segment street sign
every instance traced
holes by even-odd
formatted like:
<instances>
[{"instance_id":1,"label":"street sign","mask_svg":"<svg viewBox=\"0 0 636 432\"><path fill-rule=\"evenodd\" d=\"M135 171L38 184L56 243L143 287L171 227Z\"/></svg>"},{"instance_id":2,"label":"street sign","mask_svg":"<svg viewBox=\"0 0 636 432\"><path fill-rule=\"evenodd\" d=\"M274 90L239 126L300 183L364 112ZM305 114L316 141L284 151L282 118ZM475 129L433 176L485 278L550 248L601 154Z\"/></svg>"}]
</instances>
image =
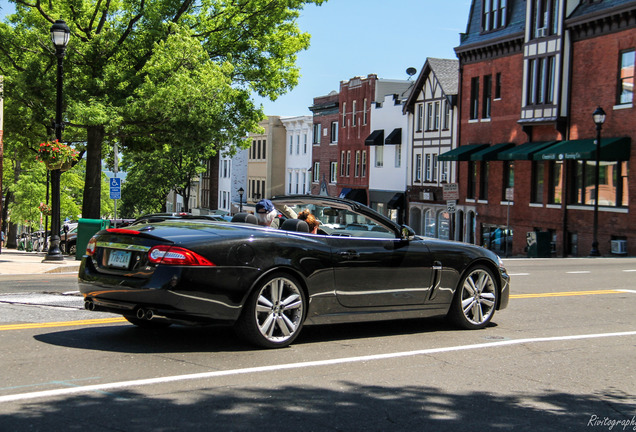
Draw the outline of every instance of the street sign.
<instances>
[{"instance_id":1,"label":"street sign","mask_svg":"<svg viewBox=\"0 0 636 432\"><path fill-rule=\"evenodd\" d=\"M514 199L514 188L510 187L507 187L505 191L505 197L507 201L513 201Z\"/></svg>"},{"instance_id":2,"label":"street sign","mask_svg":"<svg viewBox=\"0 0 636 432\"><path fill-rule=\"evenodd\" d=\"M110 199L112 199L116 200L121 199L121 179L119 178L112 178L109 180L110 190Z\"/></svg>"},{"instance_id":3,"label":"street sign","mask_svg":"<svg viewBox=\"0 0 636 432\"><path fill-rule=\"evenodd\" d=\"M446 200L458 200L459 198L459 190L458 183L448 183L443 185L443 199Z\"/></svg>"},{"instance_id":4,"label":"street sign","mask_svg":"<svg viewBox=\"0 0 636 432\"><path fill-rule=\"evenodd\" d=\"M447 203L447 212L452 214L456 212L456 201L454 200L448 200Z\"/></svg>"}]
</instances>

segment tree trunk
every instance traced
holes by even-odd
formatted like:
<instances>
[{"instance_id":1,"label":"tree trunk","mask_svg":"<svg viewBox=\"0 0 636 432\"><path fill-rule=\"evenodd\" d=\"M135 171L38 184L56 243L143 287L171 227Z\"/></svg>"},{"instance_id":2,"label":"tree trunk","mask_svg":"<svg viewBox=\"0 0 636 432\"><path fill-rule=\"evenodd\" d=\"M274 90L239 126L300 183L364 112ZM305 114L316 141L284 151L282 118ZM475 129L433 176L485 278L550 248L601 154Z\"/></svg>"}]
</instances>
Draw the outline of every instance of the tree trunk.
<instances>
[{"instance_id":1,"label":"tree trunk","mask_svg":"<svg viewBox=\"0 0 636 432\"><path fill-rule=\"evenodd\" d=\"M103 126L90 126L87 131L86 171L85 185L83 197L82 212L82 218L100 219L101 215L100 205L101 203L101 187L102 181L101 177L102 171L101 167L102 155L102 146L105 133Z\"/></svg>"}]
</instances>

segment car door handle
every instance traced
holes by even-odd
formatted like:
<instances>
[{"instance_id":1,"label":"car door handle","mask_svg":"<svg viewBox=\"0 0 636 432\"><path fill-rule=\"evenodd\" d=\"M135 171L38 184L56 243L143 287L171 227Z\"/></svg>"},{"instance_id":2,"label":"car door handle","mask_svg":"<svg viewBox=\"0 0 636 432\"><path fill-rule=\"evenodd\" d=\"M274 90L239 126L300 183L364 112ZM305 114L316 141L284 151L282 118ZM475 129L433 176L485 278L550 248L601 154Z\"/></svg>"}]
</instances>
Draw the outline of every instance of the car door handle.
<instances>
[{"instance_id":1,"label":"car door handle","mask_svg":"<svg viewBox=\"0 0 636 432\"><path fill-rule=\"evenodd\" d=\"M344 258L348 258L351 259L355 258L359 258L359 253L353 250L349 250L347 251L342 251L338 252L338 255Z\"/></svg>"}]
</instances>

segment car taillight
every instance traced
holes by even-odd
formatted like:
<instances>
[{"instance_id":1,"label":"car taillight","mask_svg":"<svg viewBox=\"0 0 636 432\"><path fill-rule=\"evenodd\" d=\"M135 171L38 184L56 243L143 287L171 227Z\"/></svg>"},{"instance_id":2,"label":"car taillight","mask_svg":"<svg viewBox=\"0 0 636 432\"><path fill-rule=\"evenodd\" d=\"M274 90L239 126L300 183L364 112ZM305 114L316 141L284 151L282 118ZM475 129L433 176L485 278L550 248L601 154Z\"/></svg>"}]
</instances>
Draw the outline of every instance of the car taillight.
<instances>
[{"instance_id":1,"label":"car taillight","mask_svg":"<svg viewBox=\"0 0 636 432\"><path fill-rule=\"evenodd\" d=\"M95 254L97 242L96 237L92 237L87 244L86 253L88 256L92 256Z\"/></svg>"},{"instance_id":2,"label":"car taillight","mask_svg":"<svg viewBox=\"0 0 636 432\"><path fill-rule=\"evenodd\" d=\"M119 234L140 234L140 232L135 230L122 228L109 228L105 230L110 233Z\"/></svg>"},{"instance_id":3,"label":"car taillight","mask_svg":"<svg viewBox=\"0 0 636 432\"><path fill-rule=\"evenodd\" d=\"M214 264L204 257L190 250L176 246L164 245L159 245L152 248L148 253L148 257L150 262L157 264L192 266L216 266Z\"/></svg>"}]
</instances>

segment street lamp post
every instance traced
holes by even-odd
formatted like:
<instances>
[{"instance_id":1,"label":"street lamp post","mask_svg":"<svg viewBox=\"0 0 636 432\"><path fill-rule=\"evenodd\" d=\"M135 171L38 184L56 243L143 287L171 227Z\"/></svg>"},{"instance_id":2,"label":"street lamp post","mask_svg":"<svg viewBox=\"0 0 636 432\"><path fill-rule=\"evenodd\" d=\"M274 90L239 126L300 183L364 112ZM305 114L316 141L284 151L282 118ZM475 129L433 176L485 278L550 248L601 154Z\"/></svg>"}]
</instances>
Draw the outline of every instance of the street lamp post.
<instances>
[{"instance_id":1,"label":"street lamp post","mask_svg":"<svg viewBox=\"0 0 636 432\"><path fill-rule=\"evenodd\" d=\"M63 20L58 20L51 26L50 33L51 39L56 51L57 63L57 87L56 110L55 133L56 139L61 143L61 138L63 125L62 120L63 68L63 61L70 34L70 29ZM51 239L45 259L45 261L62 261L64 258L59 246L60 242L60 185L61 169L51 170Z\"/></svg>"},{"instance_id":2,"label":"street lamp post","mask_svg":"<svg viewBox=\"0 0 636 432\"><path fill-rule=\"evenodd\" d=\"M239 212L242 212L242 200L244 192L244 190L242 187L238 189L239 199L240 199L239 204Z\"/></svg>"},{"instance_id":3,"label":"street lamp post","mask_svg":"<svg viewBox=\"0 0 636 432\"><path fill-rule=\"evenodd\" d=\"M593 228L593 239L592 248L590 252L590 256L595 257L601 256L598 247L598 218L599 196L600 167L601 139L601 130L606 118L606 114L600 106L596 108L593 114L593 119L596 126L596 155L595 178L595 198L594 205Z\"/></svg>"}]
</instances>

